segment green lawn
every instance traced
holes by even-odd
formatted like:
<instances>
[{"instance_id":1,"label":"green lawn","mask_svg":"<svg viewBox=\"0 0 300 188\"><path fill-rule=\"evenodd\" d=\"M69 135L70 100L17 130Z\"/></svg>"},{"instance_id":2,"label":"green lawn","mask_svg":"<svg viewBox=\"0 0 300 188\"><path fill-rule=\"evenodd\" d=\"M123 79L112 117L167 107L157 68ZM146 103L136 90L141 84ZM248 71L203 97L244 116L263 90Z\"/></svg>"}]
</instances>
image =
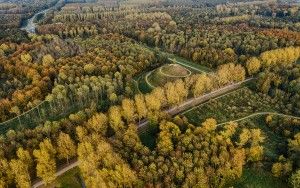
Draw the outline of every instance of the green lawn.
<instances>
[{"instance_id":1,"label":"green lawn","mask_svg":"<svg viewBox=\"0 0 300 188\"><path fill-rule=\"evenodd\" d=\"M139 76L136 80L138 84L137 83L138 91L140 91L142 93L148 93L152 91L152 87L149 86L149 83L148 85L145 79L145 75L146 76L148 72L146 73L145 73Z\"/></svg>"},{"instance_id":2,"label":"green lawn","mask_svg":"<svg viewBox=\"0 0 300 188\"><path fill-rule=\"evenodd\" d=\"M283 180L278 178L273 177L271 173L266 171L260 170L259 169L247 168L248 169L244 169L242 177L235 183L234 182L233 187L238 188L288 188L288 184Z\"/></svg>"},{"instance_id":3,"label":"green lawn","mask_svg":"<svg viewBox=\"0 0 300 188\"><path fill-rule=\"evenodd\" d=\"M80 178L80 171L78 167L77 167L68 171L61 176L58 177L55 181L55 182L50 185L46 186L43 187L45 188L54 188L52 187L59 188L81 188Z\"/></svg>"},{"instance_id":4,"label":"green lawn","mask_svg":"<svg viewBox=\"0 0 300 188\"><path fill-rule=\"evenodd\" d=\"M144 145L151 149L154 149L156 145L156 139L157 135L154 133L152 133L148 131L141 133L139 136L141 140L141 141L143 144Z\"/></svg>"}]
</instances>

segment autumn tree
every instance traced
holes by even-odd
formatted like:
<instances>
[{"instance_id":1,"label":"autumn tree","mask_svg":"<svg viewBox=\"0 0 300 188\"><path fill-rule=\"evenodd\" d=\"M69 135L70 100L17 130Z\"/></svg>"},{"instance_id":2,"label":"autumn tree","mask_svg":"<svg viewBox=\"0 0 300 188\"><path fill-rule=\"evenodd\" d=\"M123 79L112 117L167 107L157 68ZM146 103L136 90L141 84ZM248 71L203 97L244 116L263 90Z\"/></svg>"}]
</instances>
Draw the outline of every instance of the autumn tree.
<instances>
[{"instance_id":1,"label":"autumn tree","mask_svg":"<svg viewBox=\"0 0 300 188\"><path fill-rule=\"evenodd\" d=\"M10 169L9 163L6 159L1 156L0 159L0 187L7 187L12 183L14 172L12 172L11 167Z\"/></svg>"},{"instance_id":2,"label":"autumn tree","mask_svg":"<svg viewBox=\"0 0 300 188\"><path fill-rule=\"evenodd\" d=\"M224 85L229 83L243 81L245 78L245 69L239 64L236 65L232 63L227 63L229 64L226 64L219 66L217 71L216 74L218 78L219 83L220 85Z\"/></svg>"},{"instance_id":3,"label":"autumn tree","mask_svg":"<svg viewBox=\"0 0 300 188\"><path fill-rule=\"evenodd\" d=\"M169 105L175 105L179 103L180 99L180 98L179 94L175 88L175 87L174 83L170 82L169 82L163 87L165 87L165 91L167 100Z\"/></svg>"},{"instance_id":4,"label":"autumn tree","mask_svg":"<svg viewBox=\"0 0 300 188\"><path fill-rule=\"evenodd\" d=\"M260 69L261 67L261 63L259 59L255 57L252 58L248 59L250 60L247 60L246 64L247 70L249 75L253 75L257 73Z\"/></svg>"},{"instance_id":5,"label":"autumn tree","mask_svg":"<svg viewBox=\"0 0 300 188\"><path fill-rule=\"evenodd\" d=\"M147 94L145 95L145 99L147 107L150 111L159 111L161 107L162 104L160 100L155 95L151 93L152 94Z\"/></svg>"},{"instance_id":6,"label":"autumn tree","mask_svg":"<svg viewBox=\"0 0 300 188\"><path fill-rule=\"evenodd\" d=\"M215 119L211 118L207 119L202 123L202 126L205 130L210 131L214 131L216 129L217 125L217 121Z\"/></svg>"},{"instance_id":7,"label":"autumn tree","mask_svg":"<svg viewBox=\"0 0 300 188\"><path fill-rule=\"evenodd\" d=\"M15 181L18 187L23 188L30 188L31 186L30 176L29 173L28 164L24 163L22 160L18 159L14 159L10 161L10 166L11 170L13 173L15 177Z\"/></svg>"},{"instance_id":8,"label":"autumn tree","mask_svg":"<svg viewBox=\"0 0 300 188\"><path fill-rule=\"evenodd\" d=\"M297 188L300 187L300 170L299 169L291 176L290 181L293 187L293 188Z\"/></svg>"},{"instance_id":9,"label":"autumn tree","mask_svg":"<svg viewBox=\"0 0 300 188\"><path fill-rule=\"evenodd\" d=\"M290 139L287 141L289 141L288 145L289 147L290 152L291 150L292 155L291 157L296 161L298 162L300 160L300 133L296 133L298 134L294 135L294 139ZM300 163L296 163L298 164Z\"/></svg>"},{"instance_id":10,"label":"autumn tree","mask_svg":"<svg viewBox=\"0 0 300 188\"><path fill-rule=\"evenodd\" d=\"M174 145L173 141L174 141L177 139L181 132L178 126L175 124L171 122L163 122L165 121L161 122L160 127L161 130L158 137L157 149L162 155L166 155L170 152L174 150Z\"/></svg>"},{"instance_id":11,"label":"autumn tree","mask_svg":"<svg viewBox=\"0 0 300 188\"><path fill-rule=\"evenodd\" d=\"M135 148L137 152L138 151L141 149L142 145L142 144L139 137L137 128L138 126L134 124L130 124L129 126L128 124L128 128L124 134L123 141L125 144L127 146L131 148Z\"/></svg>"},{"instance_id":12,"label":"autumn tree","mask_svg":"<svg viewBox=\"0 0 300 188\"><path fill-rule=\"evenodd\" d=\"M212 84L213 84L210 77L209 76L205 74L200 74L202 75L198 75L200 76L198 77L193 89L193 93L195 97L198 96L200 96L209 91L212 89Z\"/></svg>"},{"instance_id":13,"label":"autumn tree","mask_svg":"<svg viewBox=\"0 0 300 188\"><path fill-rule=\"evenodd\" d=\"M22 54L21 56L21 60L25 63L31 63L32 61L32 56L30 54L26 53L27 54Z\"/></svg>"},{"instance_id":14,"label":"autumn tree","mask_svg":"<svg viewBox=\"0 0 300 188\"><path fill-rule=\"evenodd\" d=\"M290 160L286 160L284 157L280 156L279 158L279 162L277 162L272 165L272 169L271 170L274 176L276 177L280 177L288 175L292 170L292 162Z\"/></svg>"},{"instance_id":15,"label":"autumn tree","mask_svg":"<svg viewBox=\"0 0 300 188\"><path fill-rule=\"evenodd\" d=\"M45 183L48 184L54 181L56 177L55 178L56 168L55 157L56 151L52 145L51 141L49 139L45 139L44 141L39 144L40 148L38 151L37 149L33 151L33 155L34 155L37 161L37 167L36 165L37 175L38 177L42 178Z\"/></svg>"},{"instance_id":16,"label":"autumn tree","mask_svg":"<svg viewBox=\"0 0 300 188\"><path fill-rule=\"evenodd\" d=\"M69 159L73 157L75 157L76 153L76 147L74 142L69 135L62 132L60 132L57 142L57 146L58 157L61 159L66 159L67 161L67 163L69 163Z\"/></svg>"},{"instance_id":17,"label":"autumn tree","mask_svg":"<svg viewBox=\"0 0 300 188\"><path fill-rule=\"evenodd\" d=\"M136 118L135 110L134 101L130 99L126 99L128 98L122 100L122 113L127 122L127 123L134 122Z\"/></svg>"},{"instance_id":18,"label":"autumn tree","mask_svg":"<svg viewBox=\"0 0 300 188\"><path fill-rule=\"evenodd\" d=\"M94 65L90 63L88 65L87 63L84 67L84 71L88 74L92 74L93 73L95 69L95 65Z\"/></svg>"},{"instance_id":19,"label":"autumn tree","mask_svg":"<svg viewBox=\"0 0 300 188\"><path fill-rule=\"evenodd\" d=\"M139 120L141 120L141 119L146 117L147 115L147 107L145 102L144 95L138 94L139 95L135 95L134 100L135 98L135 103L138 116Z\"/></svg>"},{"instance_id":20,"label":"autumn tree","mask_svg":"<svg viewBox=\"0 0 300 188\"><path fill-rule=\"evenodd\" d=\"M121 108L118 106L111 106L109 109L108 113L110 126L112 127L115 132L119 134L120 132L121 131L122 131L124 127L124 123L122 119Z\"/></svg>"},{"instance_id":21,"label":"autumn tree","mask_svg":"<svg viewBox=\"0 0 300 188\"><path fill-rule=\"evenodd\" d=\"M250 133L249 129L243 128L241 134L239 136L239 140L238 145L241 146L245 146L251 138L251 131Z\"/></svg>"},{"instance_id":22,"label":"autumn tree","mask_svg":"<svg viewBox=\"0 0 300 188\"><path fill-rule=\"evenodd\" d=\"M88 129L93 131L97 133L99 133L104 136L106 135L106 133L108 125L108 119L106 115L106 114L101 113L97 113L91 117L88 121L87 123L87 127Z\"/></svg>"},{"instance_id":23,"label":"autumn tree","mask_svg":"<svg viewBox=\"0 0 300 188\"><path fill-rule=\"evenodd\" d=\"M78 154L80 163L79 168L80 168L86 183L88 187L97 187L101 184L101 187L134 187L137 183L137 178L135 172L130 169L130 168L117 153L115 153L109 144L99 138L98 137L97 141L92 144L87 141L79 144L78 149ZM91 137L95 137L92 134ZM99 183L97 185L94 183Z\"/></svg>"},{"instance_id":24,"label":"autumn tree","mask_svg":"<svg viewBox=\"0 0 300 188\"><path fill-rule=\"evenodd\" d=\"M23 149L24 148L19 148L17 151L17 155L18 159L12 159L9 164L10 164L10 167L15 178L15 181L18 187L25 187L23 188L29 187L27 188L31 187L30 172L33 162L29 152L28 151Z\"/></svg>"},{"instance_id":25,"label":"autumn tree","mask_svg":"<svg viewBox=\"0 0 300 188\"><path fill-rule=\"evenodd\" d=\"M47 67L52 65L54 63L55 59L49 54L48 54L44 56L43 56L42 60L43 66Z\"/></svg>"},{"instance_id":26,"label":"autumn tree","mask_svg":"<svg viewBox=\"0 0 300 188\"><path fill-rule=\"evenodd\" d=\"M77 125L76 130L77 139L81 142L84 140L88 133L88 132L85 127L79 126L78 127Z\"/></svg>"}]
</instances>

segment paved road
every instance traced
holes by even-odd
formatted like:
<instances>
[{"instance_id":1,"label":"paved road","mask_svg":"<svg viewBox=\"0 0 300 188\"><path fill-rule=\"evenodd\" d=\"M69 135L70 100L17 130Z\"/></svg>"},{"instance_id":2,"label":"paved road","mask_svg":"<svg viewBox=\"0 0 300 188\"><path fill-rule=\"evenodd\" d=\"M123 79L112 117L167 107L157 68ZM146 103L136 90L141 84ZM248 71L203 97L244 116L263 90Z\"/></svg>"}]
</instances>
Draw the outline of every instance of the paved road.
<instances>
[{"instance_id":1,"label":"paved road","mask_svg":"<svg viewBox=\"0 0 300 188\"><path fill-rule=\"evenodd\" d=\"M227 93L228 92L235 90L239 88L244 84L254 79L252 78L251 78L244 81L232 84L204 95L194 98L192 98L186 101L178 106L173 107L165 111L167 113L173 116L180 113L209 100L210 99L214 98ZM79 161L75 161L77 162L72 163L65 167L61 169L56 173L56 177L61 175L68 171L69 170L79 165ZM138 125L138 130L140 131L148 125L148 120L142 120ZM45 183L42 181L40 181L33 184L32 187L35 188L39 187Z\"/></svg>"},{"instance_id":2,"label":"paved road","mask_svg":"<svg viewBox=\"0 0 300 188\"><path fill-rule=\"evenodd\" d=\"M185 111L211 99L227 93L228 92L235 90L239 88L244 84L254 79L255 78L250 78L246 80L244 80L244 81L232 84L219 89L206 94L195 98L192 98L186 101L178 106L173 107L165 111L167 113L172 116L173 116ZM147 119L143 121L142 120L138 126L138 130L141 131L141 129L146 127L148 123Z\"/></svg>"}]
</instances>

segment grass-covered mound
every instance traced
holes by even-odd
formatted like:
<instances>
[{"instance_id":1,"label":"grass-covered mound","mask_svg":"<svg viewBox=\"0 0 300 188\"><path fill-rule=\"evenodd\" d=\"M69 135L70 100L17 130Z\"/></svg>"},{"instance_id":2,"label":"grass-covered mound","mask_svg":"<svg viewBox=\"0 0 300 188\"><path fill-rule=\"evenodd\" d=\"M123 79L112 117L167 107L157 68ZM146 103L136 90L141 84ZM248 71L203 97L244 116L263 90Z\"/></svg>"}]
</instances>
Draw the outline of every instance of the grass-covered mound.
<instances>
[{"instance_id":1,"label":"grass-covered mound","mask_svg":"<svg viewBox=\"0 0 300 188\"><path fill-rule=\"evenodd\" d=\"M191 75L192 73L193 72L184 67L178 64L166 64L152 71L146 73L142 75L138 78L138 85L139 89L142 93L146 93L151 91L153 88L158 87L164 86L167 82L172 82L178 79L183 78L184 78Z\"/></svg>"},{"instance_id":2,"label":"grass-covered mound","mask_svg":"<svg viewBox=\"0 0 300 188\"><path fill-rule=\"evenodd\" d=\"M167 77L185 77L190 75L191 73L190 71L178 64L167 64L169 65L165 65L159 68L156 72L161 75L163 75Z\"/></svg>"}]
</instances>

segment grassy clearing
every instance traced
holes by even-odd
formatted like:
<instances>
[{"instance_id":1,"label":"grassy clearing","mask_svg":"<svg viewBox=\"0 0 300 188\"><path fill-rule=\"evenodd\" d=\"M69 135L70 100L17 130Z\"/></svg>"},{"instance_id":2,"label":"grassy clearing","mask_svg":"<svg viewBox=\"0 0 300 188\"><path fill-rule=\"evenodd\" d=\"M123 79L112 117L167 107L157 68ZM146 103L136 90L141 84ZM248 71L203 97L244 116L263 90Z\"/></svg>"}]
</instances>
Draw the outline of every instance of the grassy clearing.
<instances>
[{"instance_id":1,"label":"grassy clearing","mask_svg":"<svg viewBox=\"0 0 300 188\"><path fill-rule=\"evenodd\" d=\"M141 133L139 136L141 140L141 141L143 144L144 145L151 149L154 149L156 145L156 140L157 136L156 133L152 133L151 131L148 131Z\"/></svg>"},{"instance_id":2,"label":"grassy clearing","mask_svg":"<svg viewBox=\"0 0 300 188\"><path fill-rule=\"evenodd\" d=\"M68 171L61 176L57 177L57 178L54 183L50 184L52 185L43 186L43 188L77 188L81 188L80 177L80 171L78 167L77 167Z\"/></svg>"},{"instance_id":3,"label":"grassy clearing","mask_svg":"<svg viewBox=\"0 0 300 188\"><path fill-rule=\"evenodd\" d=\"M151 92L153 88L150 86L149 85L146 81L145 78L148 73L147 73L140 75L137 79L137 83L138 89L140 92L146 94L144 93L148 93Z\"/></svg>"},{"instance_id":4,"label":"grassy clearing","mask_svg":"<svg viewBox=\"0 0 300 188\"><path fill-rule=\"evenodd\" d=\"M264 134L265 138L263 145L264 149L265 162L264 166L267 167L271 168L271 162L277 159L278 159L279 155L280 155L279 151L283 148L287 147L285 140L281 135L275 133L270 127L266 125L265 120L266 115L258 115L260 116L255 116L249 119L244 120L240 122L239 123L239 128L241 129L245 127L246 128L252 129L257 128L261 129L262 133Z\"/></svg>"},{"instance_id":5,"label":"grassy clearing","mask_svg":"<svg viewBox=\"0 0 300 188\"><path fill-rule=\"evenodd\" d=\"M226 122L231 120L235 120L252 114L256 112L262 112L266 111L271 112L277 111L280 112L279 104L271 98L255 93L248 88L247 87L219 98L212 100L193 109L184 113L184 114L192 124L199 125L206 119L211 117L217 119L218 123ZM242 188L287 188L288 184L282 179L273 177L270 171L272 163L279 157L281 149L287 147L285 140L281 135L275 133L265 122L266 115L258 115L238 122L240 131L243 128L260 128L265 138L263 145L264 151L263 169L254 169L249 167L244 169L242 177L231 186Z\"/></svg>"},{"instance_id":6,"label":"grassy clearing","mask_svg":"<svg viewBox=\"0 0 300 188\"><path fill-rule=\"evenodd\" d=\"M273 177L271 173L263 170L256 169L250 168L246 168L248 169L244 169L242 177L235 183L234 183L233 187L242 188L286 188L288 187L287 183L283 180L278 178Z\"/></svg>"},{"instance_id":7,"label":"grassy clearing","mask_svg":"<svg viewBox=\"0 0 300 188\"><path fill-rule=\"evenodd\" d=\"M163 65L160 69L159 67L159 73L165 75L165 76L176 77L185 77L190 75L191 73L191 71L187 70L188 69L182 67L181 65L175 64L169 64L164 66Z\"/></svg>"},{"instance_id":8,"label":"grassy clearing","mask_svg":"<svg viewBox=\"0 0 300 188\"><path fill-rule=\"evenodd\" d=\"M212 70L207 67L194 63L188 60L174 54L169 53L160 51L159 53L167 57L168 57L169 63L176 64L177 64L189 71L193 72L191 73L196 73L211 72ZM146 80L146 76L147 76L149 72L144 72L146 73L141 74L135 78L136 79L134 80L138 82L137 86L135 86L134 90L145 94L151 92L153 88L153 87L150 86L155 86L155 87L163 85L161 83L164 83L164 81L159 81L160 83L156 84L155 81L149 85ZM163 68L163 72L174 76L178 76L182 75L183 72L179 71L171 72L173 71L168 70L165 68ZM150 47L142 44L140 44L140 46L148 50L154 51L157 52L157 51ZM155 78L155 75L153 79L153 76L152 79L156 80L160 80ZM158 68L154 70L154 72L159 69L161 68ZM168 65L170 64L165 64Z\"/></svg>"},{"instance_id":9,"label":"grassy clearing","mask_svg":"<svg viewBox=\"0 0 300 188\"><path fill-rule=\"evenodd\" d=\"M203 122L208 118L215 118L219 124L220 123L231 121L242 118L257 112L280 112L280 108L278 103L272 99L267 96L263 96L254 92L248 88L243 88L234 92L216 99L212 100L184 113L191 123L195 125L199 125ZM278 158L280 147L286 147L285 145L284 138L277 134L268 127L265 123L265 119L266 115L258 115L238 122L240 128L244 127L251 128L260 128L263 132L266 138L264 144L266 160L271 161Z\"/></svg>"}]
</instances>

